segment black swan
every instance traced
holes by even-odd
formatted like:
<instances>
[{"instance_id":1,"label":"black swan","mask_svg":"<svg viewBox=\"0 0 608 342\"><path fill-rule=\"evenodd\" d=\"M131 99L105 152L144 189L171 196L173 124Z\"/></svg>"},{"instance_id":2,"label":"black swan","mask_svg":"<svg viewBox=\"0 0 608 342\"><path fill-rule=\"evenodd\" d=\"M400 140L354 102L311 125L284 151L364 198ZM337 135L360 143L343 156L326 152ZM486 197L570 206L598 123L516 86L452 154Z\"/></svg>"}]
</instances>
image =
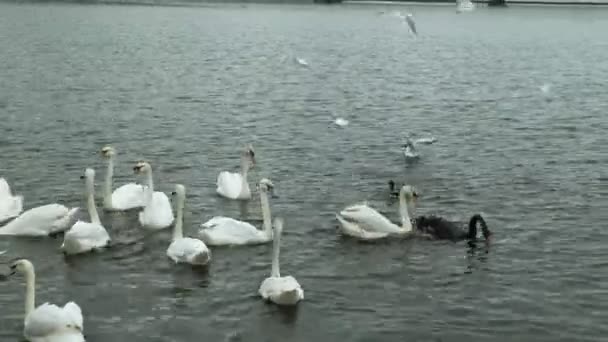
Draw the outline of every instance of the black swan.
<instances>
[{"instance_id":1,"label":"black swan","mask_svg":"<svg viewBox=\"0 0 608 342\"><path fill-rule=\"evenodd\" d=\"M490 240L492 233L488 228L484 218L479 214L475 214L469 219L468 230L464 230L456 223L447 220L438 216L418 216L414 221L414 225L416 230L422 233L430 236L436 239L450 240L454 241L463 240L475 240L477 237L477 224L480 224L483 236L486 241Z\"/></svg>"}]
</instances>

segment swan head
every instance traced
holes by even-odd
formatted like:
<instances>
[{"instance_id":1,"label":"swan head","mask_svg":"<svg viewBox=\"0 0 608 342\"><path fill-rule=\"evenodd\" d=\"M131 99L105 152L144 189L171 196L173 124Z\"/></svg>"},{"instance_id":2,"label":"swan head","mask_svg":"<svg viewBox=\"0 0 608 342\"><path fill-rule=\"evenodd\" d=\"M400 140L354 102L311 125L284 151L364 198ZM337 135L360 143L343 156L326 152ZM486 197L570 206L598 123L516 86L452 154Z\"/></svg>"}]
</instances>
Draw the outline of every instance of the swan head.
<instances>
[{"instance_id":1,"label":"swan head","mask_svg":"<svg viewBox=\"0 0 608 342\"><path fill-rule=\"evenodd\" d=\"M243 158L246 160L248 160L252 168L253 167L254 167L256 163L255 156L255 152L253 148L252 144L247 144L249 145L246 145L243 151Z\"/></svg>"},{"instance_id":2,"label":"swan head","mask_svg":"<svg viewBox=\"0 0 608 342\"><path fill-rule=\"evenodd\" d=\"M181 184L177 184L175 185L175 189L172 193L172 195L177 196L180 198L185 198L185 194L186 190L185 191L185 186Z\"/></svg>"},{"instance_id":3,"label":"swan head","mask_svg":"<svg viewBox=\"0 0 608 342\"><path fill-rule=\"evenodd\" d=\"M102 157L106 158L110 158L114 156L115 154L115 150L113 147L109 146L105 146L100 150Z\"/></svg>"},{"instance_id":4,"label":"swan head","mask_svg":"<svg viewBox=\"0 0 608 342\"><path fill-rule=\"evenodd\" d=\"M10 276L16 274L16 273L25 274L29 273L34 271L34 267L33 265L29 260L25 259L16 259L11 262L9 266L10 266L10 273L7 275Z\"/></svg>"},{"instance_id":5,"label":"swan head","mask_svg":"<svg viewBox=\"0 0 608 342\"><path fill-rule=\"evenodd\" d=\"M274 191L274 184L269 179L265 178L264 178L260 180L259 185L259 189L264 192L268 192L273 193Z\"/></svg>"},{"instance_id":6,"label":"swan head","mask_svg":"<svg viewBox=\"0 0 608 342\"><path fill-rule=\"evenodd\" d=\"M151 167L150 164L144 161L138 161L134 167L133 168L134 172L137 174L143 174L147 173L151 171Z\"/></svg>"},{"instance_id":7,"label":"swan head","mask_svg":"<svg viewBox=\"0 0 608 342\"><path fill-rule=\"evenodd\" d=\"M400 193L403 195L406 200L406 201L410 201L414 202L418 199L419 195L415 187L410 185L404 185L401 189Z\"/></svg>"}]
</instances>

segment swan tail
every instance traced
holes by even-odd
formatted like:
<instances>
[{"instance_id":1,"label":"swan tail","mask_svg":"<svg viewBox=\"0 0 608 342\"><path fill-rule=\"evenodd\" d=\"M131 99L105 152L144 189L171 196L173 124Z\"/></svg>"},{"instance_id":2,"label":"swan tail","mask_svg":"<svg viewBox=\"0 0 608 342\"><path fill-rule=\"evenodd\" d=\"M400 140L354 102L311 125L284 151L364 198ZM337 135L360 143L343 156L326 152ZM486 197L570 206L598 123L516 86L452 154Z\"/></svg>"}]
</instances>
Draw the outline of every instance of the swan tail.
<instances>
[{"instance_id":1,"label":"swan tail","mask_svg":"<svg viewBox=\"0 0 608 342\"><path fill-rule=\"evenodd\" d=\"M275 303L282 305L294 305L303 298L303 294L300 288L295 288L293 289L281 292L280 294L275 297L277 298L272 298Z\"/></svg>"},{"instance_id":2,"label":"swan tail","mask_svg":"<svg viewBox=\"0 0 608 342\"><path fill-rule=\"evenodd\" d=\"M192 260L192 264L197 265L204 265L208 264L211 258L210 251L203 251L203 252L196 254Z\"/></svg>"},{"instance_id":3,"label":"swan tail","mask_svg":"<svg viewBox=\"0 0 608 342\"><path fill-rule=\"evenodd\" d=\"M486 241L489 241L492 235L492 233L489 229L485 220L482 216L481 214L475 214L470 218L468 236L469 234L469 238L473 239L476 237L477 233L477 223L479 223L481 227L482 233L483 236Z\"/></svg>"},{"instance_id":4,"label":"swan tail","mask_svg":"<svg viewBox=\"0 0 608 342\"><path fill-rule=\"evenodd\" d=\"M62 217L53 222L52 227L53 227L50 233L56 233L67 230L70 227L74 224L76 220L76 216L79 210L78 206L75 208L69 209L67 213Z\"/></svg>"}]
</instances>

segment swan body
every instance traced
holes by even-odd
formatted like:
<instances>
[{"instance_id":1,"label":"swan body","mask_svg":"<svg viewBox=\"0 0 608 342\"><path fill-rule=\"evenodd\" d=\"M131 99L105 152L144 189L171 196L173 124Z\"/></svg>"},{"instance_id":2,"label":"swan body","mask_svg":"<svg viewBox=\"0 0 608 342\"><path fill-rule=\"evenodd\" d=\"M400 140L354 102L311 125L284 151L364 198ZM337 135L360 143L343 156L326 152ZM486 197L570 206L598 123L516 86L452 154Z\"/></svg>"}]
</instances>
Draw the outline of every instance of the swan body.
<instances>
[{"instance_id":1,"label":"swan body","mask_svg":"<svg viewBox=\"0 0 608 342\"><path fill-rule=\"evenodd\" d=\"M280 273L279 259L280 247L280 239L283 227L283 220L280 218L276 218L274 226L274 234L272 262L271 276L265 279L261 284L258 291L259 295L264 299L279 305L294 305L304 298L304 292L297 280L292 276L281 276Z\"/></svg>"},{"instance_id":2,"label":"swan body","mask_svg":"<svg viewBox=\"0 0 608 342\"><path fill-rule=\"evenodd\" d=\"M85 172L86 185L87 205L91 222L77 221L65 234L63 243L61 248L65 254L77 254L89 252L107 246L110 242L110 238L106 230L101 223L96 207L94 197L94 179L95 173L93 169L88 168Z\"/></svg>"},{"instance_id":3,"label":"swan body","mask_svg":"<svg viewBox=\"0 0 608 342\"><path fill-rule=\"evenodd\" d=\"M409 207L411 202L415 201L418 195L412 186L406 185L401 188L399 195L399 210L402 222L401 226L394 224L384 216L374 209L365 204L356 204L346 208L336 215L341 230L343 234L361 239L368 240L383 238L392 235L406 235L412 233L412 226L409 216Z\"/></svg>"},{"instance_id":4,"label":"swan body","mask_svg":"<svg viewBox=\"0 0 608 342\"><path fill-rule=\"evenodd\" d=\"M22 212L23 208L23 197L19 195L14 196L11 191L10 187L8 183L4 178L0 178L0 222L3 222L9 219L13 218L17 216Z\"/></svg>"},{"instance_id":5,"label":"swan body","mask_svg":"<svg viewBox=\"0 0 608 342\"><path fill-rule=\"evenodd\" d=\"M56 204L49 204L33 208L26 211L4 226L0 228L0 235L36 236L46 236L67 230L74 221L75 216L79 208L67 208L65 205Z\"/></svg>"},{"instance_id":6,"label":"swan body","mask_svg":"<svg viewBox=\"0 0 608 342\"><path fill-rule=\"evenodd\" d=\"M269 242L273 239L271 216L268 195L269 192L273 192L274 186L270 180L264 178L259 182L260 192L260 200L262 211L264 230L260 230L249 223L226 217L218 216L214 217L201 225L202 229L199 231L199 235L203 241L209 245L235 245L258 244Z\"/></svg>"},{"instance_id":7,"label":"swan body","mask_svg":"<svg viewBox=\"0 0 608 342\"><path fill-rule=\"evenodd\" d=\"M23 259L19 259L11 264L11 275L18 273L23 274L26 279L25 315L24 322L24 337L31 342L86 342L83 333L83 316L80 308L75 302L68 302L63 308L47 302L35 308L35 274L33 265L29 260Z\"/></svg>"},{"instance_id":8,"label":"swan body","mask_svg":"<svg viewBox=\"0 0 608 342\"><path fill-rule=\"evenodd\" d=\"M113 183L114 158L116 153L113 147L109 146L104 146L101 151L102 156L109 161L108 162L104 190L104 209L110 211L124 211L132 209L144 207L145 189L142 185L134 183L127 183L112 191Z\"/></svg>"},{"instance_id":9,"label":"swan body","mask_svg":"<svg viewBox=\"0 0 608 342\"><path fill-rule=\"evenodd\" d=\"M477 223L481 224L482 234L486 241L490 239L492 235L483 217L479 214L474 214L469 221L468 230L464 230L457 224L442 217L434 216L420 216L415 219L416 230L434 239L438 239L455 241L467 239L469 240L473 240L477 238Z\"/></svg>"},{"instance_id":10,"label":"swan body","mask_svg":"<svg viewBox=\"0 0 608 342\"><path fill-rule=\"evenodd\" d=\"M154 187L152 173L152 169L149 163L145 162L138 162L134 168L134 172L147 176L147 183L145 189L145 205L142 211L139 212L139 221L143 228L157 230L167 228L173 223L174 219L170 201L166 194L162 192L155 192Z\"/></svg>"},{"instance_id":11,"label":"swan body","mask_svg":"<svg viewBox=\"0 0 608 342\"><path fill-rule=\"evenodd\" d=\"M255 153L252 146L247 145L241 156L241 168L240 172L236 173L225 171L220 172L217 178L217 185L216 192L220 195L227 198L237 200L245 200L251 198L251 193L247 178L248 172L251 166L255 165Z\"/></svg>"},{"instance_id":12,"label":"swan body","mask_svg":"<svg viewBox=\"0 0 608 342\"><path fill-rule=\"evenodd\" d=\"M173 239L167 250L167 256L176 263L186 263L194 265L207 265L211 259L211 252L202 240L192 238L184 237L182 228L183 222L183 210L185 199L185 188L182 184L177 184L176 189L174 193L177 197L177 216L173 234Z\"/></svg>"}]
</instances>

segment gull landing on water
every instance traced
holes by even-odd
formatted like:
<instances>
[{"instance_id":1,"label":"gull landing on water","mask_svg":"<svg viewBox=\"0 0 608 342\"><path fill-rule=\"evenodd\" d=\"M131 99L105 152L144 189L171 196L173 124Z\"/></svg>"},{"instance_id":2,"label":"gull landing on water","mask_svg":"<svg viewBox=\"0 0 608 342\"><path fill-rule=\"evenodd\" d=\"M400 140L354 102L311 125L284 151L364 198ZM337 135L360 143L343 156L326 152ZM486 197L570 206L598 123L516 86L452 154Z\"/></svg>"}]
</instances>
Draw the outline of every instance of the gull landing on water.
<instances>
[{"instance_id":1,"label":"gull landing on water","mask_svg":"<svg viewBox=\"0 0 608 342\"><path fill-rule=\"evenodd\" d=\"M413 140L406 136L406 140L403 146L403 153L406 160L410 158L419 158L419 153L417 152L416 145L420 144L424 144L431 145L438 140L434 137L421 138Z\"/></svg>"}]
</instances>

